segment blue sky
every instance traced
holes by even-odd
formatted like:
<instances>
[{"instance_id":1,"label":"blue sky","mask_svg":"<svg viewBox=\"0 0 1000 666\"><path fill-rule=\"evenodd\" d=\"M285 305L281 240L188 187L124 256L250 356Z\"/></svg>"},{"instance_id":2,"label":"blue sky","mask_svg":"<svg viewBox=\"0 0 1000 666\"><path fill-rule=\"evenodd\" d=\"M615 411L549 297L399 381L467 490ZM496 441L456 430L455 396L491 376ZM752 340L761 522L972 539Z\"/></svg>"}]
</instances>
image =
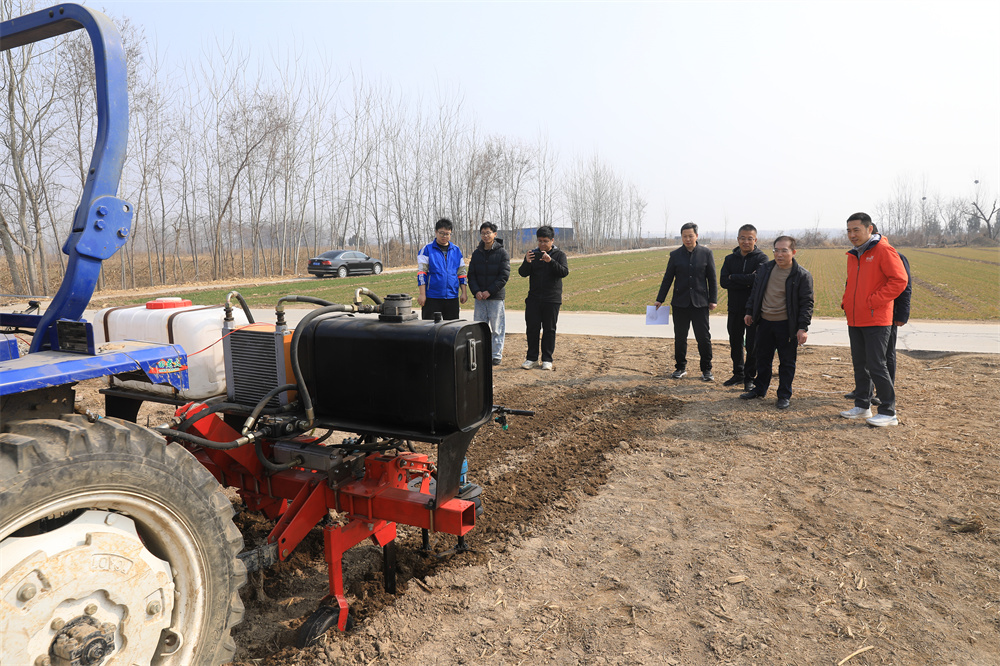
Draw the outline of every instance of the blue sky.
<instances>
[{"instance_id":1,"label":"blue sky","mask_svg":"<svg viewBox=\"0 0 1000 666\"><path fill-rule=\"evenodd\" d=\"M464 96L464 108L485 131L533 140L543 131L565 164L596 153L639 186L648 202L645 229L662 234L665 214L672 234L686 220L734 237L736 227L748 221L763 229L840 228L848 215L889 197L898 178L909 180L917 196L971 196L975 178L995 197L1000 187L1000 2L649 2L645 3L505 2L130 2L87 3L139 23L170 67L232 38L265 61L275 53L300 52L306 75L328 63L339 70L358 69L416 97L433 100L440 90Z\"/></svg>"}]
</instances>

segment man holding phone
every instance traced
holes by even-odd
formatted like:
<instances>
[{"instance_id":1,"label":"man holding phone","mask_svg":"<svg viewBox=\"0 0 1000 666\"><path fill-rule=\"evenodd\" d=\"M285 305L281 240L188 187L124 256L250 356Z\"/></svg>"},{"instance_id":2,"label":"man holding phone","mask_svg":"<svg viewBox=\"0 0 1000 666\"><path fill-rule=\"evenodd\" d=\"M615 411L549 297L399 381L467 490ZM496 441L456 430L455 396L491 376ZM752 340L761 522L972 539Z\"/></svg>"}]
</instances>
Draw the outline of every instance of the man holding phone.
<instances>
[{"instance_id":1,"label":"man holding phone","mask_svg":"<svg viewBox=\"0 0 1000 666\"><path fill-rule=\"evenodd\" d=\"M543 225L536 230L537 247L527 252L518 270L520 277L529 277L529 288L525 303L525 315L527 342L527 353L522 368L528 370L536 367L551 371L553 367L557 320L562 298L562 280L569 272L568 261L564 252L554 245L554 229L548 225ZM541 333L541 347L539 347L539 333ZM542 355L539 365L539 351Z\"/></svg>"}]
</instances>

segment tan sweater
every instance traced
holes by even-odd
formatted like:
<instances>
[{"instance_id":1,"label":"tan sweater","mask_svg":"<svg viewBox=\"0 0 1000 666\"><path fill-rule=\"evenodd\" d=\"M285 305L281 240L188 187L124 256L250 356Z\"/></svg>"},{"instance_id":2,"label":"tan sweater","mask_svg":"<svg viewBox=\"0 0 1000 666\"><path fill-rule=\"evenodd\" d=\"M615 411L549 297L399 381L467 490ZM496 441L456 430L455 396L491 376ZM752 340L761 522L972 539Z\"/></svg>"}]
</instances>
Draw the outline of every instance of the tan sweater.
<instances>
[{"instance_id":1,"label":"tan sweater","mask_svg":"<svg viewBox=\"0 0 1000 666\"><path fill-rule=\"evenodd\" d=\"M785 287L786 282L792 267L785 269L775 266L771 272L766 286L761 308L761 317L768 321L784 321L788 319L786 306Z\"/></svg>"}]
</instances>

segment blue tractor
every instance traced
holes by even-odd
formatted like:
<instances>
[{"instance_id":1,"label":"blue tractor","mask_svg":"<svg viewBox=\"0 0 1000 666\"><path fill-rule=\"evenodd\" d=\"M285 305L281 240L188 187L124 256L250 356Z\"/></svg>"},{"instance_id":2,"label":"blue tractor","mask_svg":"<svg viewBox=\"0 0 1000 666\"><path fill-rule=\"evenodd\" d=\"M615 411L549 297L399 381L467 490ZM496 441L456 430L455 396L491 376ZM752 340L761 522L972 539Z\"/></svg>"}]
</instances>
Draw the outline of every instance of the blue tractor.
<instances>
[{"instance_id":1,"label":"blue tractor","mask_svg":"<svg viewBox=\"0 0 1000 666\"><path fill-rule=\"evenodd\" d=\"M479 427L493 419L506 429L506 415L531 413L493 405L490 335L486 323L419 319L408 294L378 295L359 287L352 303L338 304L303 295L278 298L274 324L254 322L244 299L235 291L248 317L239 325L226 298L225 318L212 333L223 350L225 383L179 408L168 425L151 429L134 424L138 404L164 392L130 393L129 385L168 385L182 392L197 384L205 355L190 361L180 345L128 340L144 337L126 325L119 340L112 340L107 318L97 343L92 325L81 318L94 290L101 267L129 238L132 207L116 196L125 156L127 129L126 69L120 34L103 14L75 5L63 5L0 23L0 51L81 29L89 34L95 55L98 123L97 143L71 233L63 248L69 259L64 282L45 313L0 314L0 528L0 664L209 666L231 660L235 650L230 631L244 613L239 591L248 573L288 559L311 530L322 529L330 592L299 629L299 645L310 644L333 627L345 631L352 625L341 562L342 553L365 540L382 547L384 589L396 592L396 524L421 528L423 550L430 551L432 533L458 537L453 553L468 551L464 540L481 513L480 488L465 479L465 454ZM106 389L108 417L74 414L74 383L111 376L117 388ZM238 496L241 508L275 521L269 536L245 550L225 486ZM286 301L319 305L291 328L284 317ZM31 335L30 349L22 355L12 334ZM436 446L436 456L417 450L415 442ZM355 378L349 384L330 380L336 375Z\"/></svg>"},{"instance_id":2,"label":"blue tractor","mask_svg":"<svg viewBox=\"0 0 1000 666\"><path fill-rule=\"evenodd\" d=\"M110 258L129 238L132 206L116 196L126 153L128 118L125 57L120 33L105 15L79 5L64 4L0 23L0 52L81 29L87 31L93 48L96 76L97 136L85 186L63 252L69 256L65 278L45 314L0 314L0 621L0 664L175 664L179 666L228 662L235 651L229 631L244 615L239 590L247 575L238 555L244 540L232 521L233 507L216 480L185 448L142 426L116 419L92 419L74 412L74 383L109 375L138 377L183 388L187 386L186 356L179 346L129 341L95 346L93 326L81 318L95 288L103 260ZM20 354L14 333L31 334L30 352Z\"/></svg>"}]
</instances>

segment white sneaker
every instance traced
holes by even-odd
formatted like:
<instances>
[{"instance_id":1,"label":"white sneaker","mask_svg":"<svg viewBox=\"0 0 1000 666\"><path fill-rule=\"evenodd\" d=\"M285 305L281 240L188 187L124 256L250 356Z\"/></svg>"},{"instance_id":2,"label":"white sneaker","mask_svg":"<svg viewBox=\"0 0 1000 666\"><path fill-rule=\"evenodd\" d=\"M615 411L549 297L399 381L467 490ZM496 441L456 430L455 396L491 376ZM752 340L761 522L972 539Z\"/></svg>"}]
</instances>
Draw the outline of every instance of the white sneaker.
<instances>
[{"instance_id":1,"label":"white sneaker","mask_svg":"<svg viewBox=\"0 0 1000 666\"><path fill-rule=\"evenodd\" d=\"M546 371L551 371L553 370L553 366L552 362L547 361L543 361L541 364L541 370Z\"/></svg>"},{"instance_id":2,"label":"white sneaker","mask_svg":"<svg viewBox=\"0 0 1000 666\"><path fill-rule=\"evenodd\" d=\"M536 367L536 361L526 360L521 366L522 369L527 370L534 369L532 368Z\"/></svg>"},{"instance_id":3,"label":"white sneaker","mask_svg":"<svg viewBox=\"0 0 1000 666\"><path fill-rule=\"evenodd\" d=\"M848 419L869 418L873 416L870 408L865 408L855 407L850 410L840 412L841 416Z\"/></svg>"},{"instance_id":4,"label":"white sneaker","mask_svg":"<svg viewBox=\"0 0 1000 666\"><path fill-rule=\"evenodd\" d=\"M894 426L898 425L898 421L897 417L893 415L878 414L866 419L866 422L871 426L877 427Z\"/></svg>"}]
</instances>

